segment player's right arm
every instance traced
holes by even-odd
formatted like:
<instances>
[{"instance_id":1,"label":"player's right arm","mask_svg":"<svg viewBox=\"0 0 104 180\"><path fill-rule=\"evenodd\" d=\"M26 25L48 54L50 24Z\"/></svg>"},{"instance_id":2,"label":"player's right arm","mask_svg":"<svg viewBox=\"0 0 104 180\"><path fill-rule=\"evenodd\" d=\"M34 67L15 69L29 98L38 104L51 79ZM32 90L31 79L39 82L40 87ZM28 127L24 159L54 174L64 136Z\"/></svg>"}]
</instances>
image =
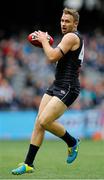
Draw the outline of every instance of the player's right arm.
<instances>
[{"instance_id":1,"label":"player's right arm","mask_svg":"<svg viewBox=\"0 0 104 180\"><path fill-rule=\"evenodd\" d=\"M47 57L50 62L56 62L60 60L63 56L65 54L70 50L74 50L78 48L80 43L79 44L79 39L77 35L73 33L68 33L65 35L63 37L61 41L56 48L51 47L47 40L47 38L45 34L40 31L38 32L37 33L37 40L41 42L45 53Z\"/></svg>"}]
</instances>

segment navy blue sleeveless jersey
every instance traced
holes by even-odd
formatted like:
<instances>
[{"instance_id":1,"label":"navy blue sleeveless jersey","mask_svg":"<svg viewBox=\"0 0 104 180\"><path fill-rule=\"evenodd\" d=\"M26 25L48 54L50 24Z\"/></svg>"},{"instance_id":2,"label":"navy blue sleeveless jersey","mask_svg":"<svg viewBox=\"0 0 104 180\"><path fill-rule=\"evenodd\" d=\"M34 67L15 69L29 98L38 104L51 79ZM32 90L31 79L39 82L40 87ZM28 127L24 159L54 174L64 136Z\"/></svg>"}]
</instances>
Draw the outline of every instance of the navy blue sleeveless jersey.
<instances>
[{"instance_id":1,"label":"navy blue sleeveless jersey","mask_svg":"<svg viewBox=\"0 0 104 180\"><path fill-rule=\"evenodd\" d=\"M75 32L75 34L79 37L80 41L80 45L78 49L73 51L70 51L70 50L60 59L56 65L55 81L54 82L55 85L60 87L67 88L71 87L80 86L79 79L79 73L81 65L83 61L84 53L84 44L83 40L81 36L78 32Z\"/></svg>"}]
</instances>

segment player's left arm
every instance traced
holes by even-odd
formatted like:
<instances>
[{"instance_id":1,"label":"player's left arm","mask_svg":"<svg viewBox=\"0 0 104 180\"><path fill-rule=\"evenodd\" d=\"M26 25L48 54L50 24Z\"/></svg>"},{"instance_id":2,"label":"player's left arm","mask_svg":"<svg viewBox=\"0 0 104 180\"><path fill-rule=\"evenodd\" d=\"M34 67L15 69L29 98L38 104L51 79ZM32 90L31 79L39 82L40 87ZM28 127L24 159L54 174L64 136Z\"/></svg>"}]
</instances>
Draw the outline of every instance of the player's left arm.
<instances>
[{"instance_id":1,"label":"player's left arm","mask_svg":"<svg viewBox=\"0 0 104 180\"><path fill-rule=\"evenodd\" d=\"M38 41L40 41L41 42L45 53L50 62L55 62L61 59L65 53L66 54L69 50L73 50L78 48L79 46L79 40L78 36L73 33L68 33L65 35L64 36L61 41L56 48L51 47L49 43L45 34L40 31L37 31L39 32L35 32L37 33Z\"/></svg>"},{"instance_id":2,"label":"player's left arm","mask_svg":"<svg viewBox=\"0 0 104 180\"><path fill-rule=\"evenodd\" d=\"M80 44L80 40L78 36L74 33L68 33L65 35L64 36L62 39L62 40L58 45L58 46L61 50L63 54L66 54L69 50L72 51L73 51L79 48Z\"/></svg>"}]
</instances>

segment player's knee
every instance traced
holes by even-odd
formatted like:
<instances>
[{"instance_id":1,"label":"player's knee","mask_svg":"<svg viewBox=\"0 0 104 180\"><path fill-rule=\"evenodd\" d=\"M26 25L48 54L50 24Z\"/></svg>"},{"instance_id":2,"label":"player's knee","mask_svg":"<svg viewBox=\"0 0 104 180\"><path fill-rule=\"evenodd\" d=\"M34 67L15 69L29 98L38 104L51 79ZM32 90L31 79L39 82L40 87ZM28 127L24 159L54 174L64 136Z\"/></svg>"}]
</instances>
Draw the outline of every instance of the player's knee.
<instances>
[{"instance_id":1,"label":"player's knee","mask_svg":"<svg viewBox=\"0 0 104 180\"><path fill-rule=\"evenodd\" d=\"M49 122L48 124L47 122L44 118L44 120L40 118L39 120L40 124L40 125L43 129L47 130L49 126Z\"/></svg>"},{"instance_id":2,"label":"player's knee","mask_svg":"<svg viewBox=\"0 0 104 180\"><path fill-rule=\"evenodd\" d=\"M40 126L40 122L38 120L35 125L35 129L37 130L41 130L43 128Z\"/></svg>"},{"instance_id":3,"label":"player's knee","mask_svg":"<svg viewBox=\"0 0 104 180\"><path fill-rule=\"evenodd\" d=\"M47 124L45 122L41 121L40 124L40 126L44 129L48 128L47 127Z\"/></svg>"}]
</instances>

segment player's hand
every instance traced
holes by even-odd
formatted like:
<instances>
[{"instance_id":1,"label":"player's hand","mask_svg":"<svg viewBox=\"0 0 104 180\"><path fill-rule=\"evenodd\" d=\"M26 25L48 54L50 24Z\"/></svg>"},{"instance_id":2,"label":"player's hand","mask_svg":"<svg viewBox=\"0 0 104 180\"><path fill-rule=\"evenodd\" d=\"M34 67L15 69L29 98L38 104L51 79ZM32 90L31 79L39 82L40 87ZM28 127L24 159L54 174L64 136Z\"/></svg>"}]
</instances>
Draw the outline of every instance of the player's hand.
<instances>
[{"instance_id":1,"label":"player's hand","mask_svg":"<svg viewBox=\"0 0 104 180\"><path fill-rule=\"evenodd\" d=\"M39 30L40 31L35 31L36 36L36 40L37 40L42 43L42 42L47 41L48 32L47 34L47 32L43 32Z\"/></svg>"}]
</instances>

